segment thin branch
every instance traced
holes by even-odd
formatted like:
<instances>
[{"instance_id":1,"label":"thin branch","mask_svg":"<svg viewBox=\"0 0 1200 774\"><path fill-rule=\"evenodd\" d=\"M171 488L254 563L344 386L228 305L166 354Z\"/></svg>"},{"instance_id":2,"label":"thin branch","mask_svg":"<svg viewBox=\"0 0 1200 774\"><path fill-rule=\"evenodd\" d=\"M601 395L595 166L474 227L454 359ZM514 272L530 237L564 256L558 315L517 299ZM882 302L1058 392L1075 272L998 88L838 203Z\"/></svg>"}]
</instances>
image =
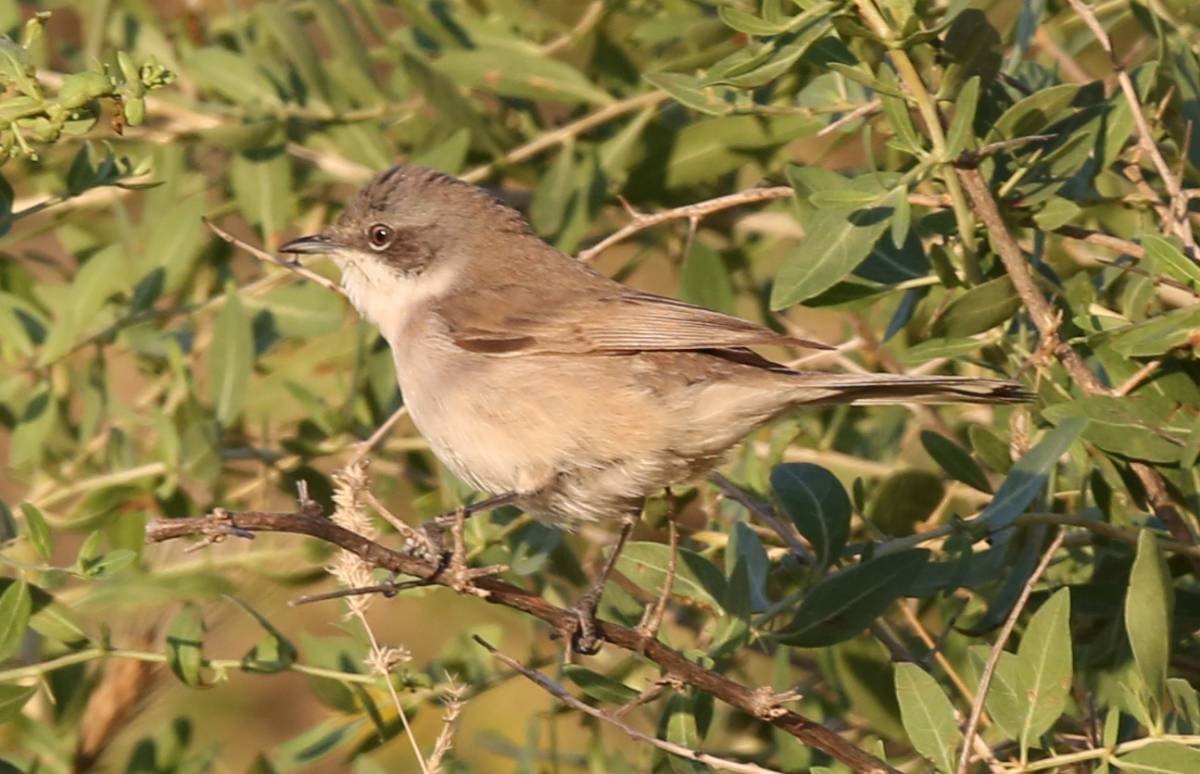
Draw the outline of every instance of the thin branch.
<instances>
[{"instance_id":1,"label":"thin branch","mask_svg":"<svg viewBox=\"0 0 1200 774\"><path fill-rule=\"evenodd\" d=\"M567 49L593 29L603 16L605 5L604 0L594 0L586 8L575 25L560 36L540 47L539 53L544 56L551 56Z\"/></svg>"},{"instance_id":2,"label":"thin branch","mask_svg":"<svg viewBox=\"0 0 1200 774\"><path fill-rule=\"evenodd\" d=\"M1044 573L1055 553L1062 544L1064 533L1060 530L1042 555L1041 559L1025 584L1020 595L1001 630L985 664L964 733L964 742L957 769L957 774L967 774L973 743L992 678L1005 645L1036 584Z\"/></svg>"},{"instance_id":3,"label":"thin branch","mask_svg":"<svg viewBox=\"0 0 1200 774\"><path fill-rule=\"evenodd\" d=\"M864 103L826 126L816 133L818 137L822 137L832 133L844 126L858 119L867 117L880 110L882 105L882 98L876 98Z\"/></svg>"},{"instance_id":4,"label":"thin branch","mask_svg":"<svg viewBox=\"0 0 1200 774\"><path fill-rule=\"evenodd\" d=\"M819 723L784 708L758 691L701 666L657 640L648 640L634 629L605 621L597 621L597 636L623 650L643 655L673 677L795 737L800 741L822 751L858 771L895 773L893 767L849 742ZM403 554L341 527L310 509L304 512L275 512L255 511L182 519L159 520L147 525L147 541L158 542L204 534L230 527L250 532L281 532L311 536L339 546L374 566L400 574L433 580L436 585L448 586L450 580L438 576L438 567L431 562ZM573 630L577 620L573 612L553 605L538 595L494 578L481 578L474 584L488 602L517 610L544 621L556 632L565 635Z\"/></svg>"},{"instance_id":5,"label":"thin branch","mask_svg":"<svg viewBox=\"0 0 1200 774\"><path fill-rule=\"evenodd\" d=\"M776 770L764 768L755 764L738 762L719 757L654 737L633 727L611 714L585 703L574 696L563 687L545 675L524 665L501 652L481 637L475 634L474 640L486 649L496 658L510 668L519 672L531 681L573 709L610 724L637 740L649 743L655 747L676 756L703 764L717 770L737 772L744 774L782 774Z\"/></svg>"},{"instance_id":6,"label":"thin branch","mask_svg":"<svg viewBox=\"0 0 1200 774\"><path fill-rule=\"evenodd\" d=\"M1179 178L1171 169L1154 140L1152 130L1142 110L1136 89L1129 74L1116 54L1111 41L1092 8L1080 0L1068 0L1068 2L1090 30L1109 57L1120 88L1133 116L1140 148L1152 161L1167 190L1171 203L1171 222L1167 225L1184 241L1189 257L1198 260L1197 246L1188 215L1188 195L1184 191Z\"/></svg>"},{"instance_id":7,"label":"thin branch","mask_svg":"<svg viewBox=\"0 0 1200 774\"><path fill-rule=\"evenodd\" d=\"M816 564L816 558L813 553L779 517L771 506L754 498L720 472L713 471L708 478L721 490L724 495L737 502L768 525L788 546L792 553L803 563L811 566Z\"/></svg>"},{"instance_id":8,"label":"thin branch","mask_svg":"<svg viewBox=\"0 0 1200 774\"><path fill-rule=\"evenodd\" d=\"M972 164L962 164L957 169L958 177L975 205L976 212L985 225L1003 265L1042 339L1045 351L1054 355L1084 392L1095 395L1113 395L1112 391L1088 368L1079 354L1058 336L1059 318L1034 281L1032 272L1020 247L1004 222L996 201L978 168ZM1129 466L1145 488L1146 499L1158 518L1166 525L1174 538L1182 543L1195 544L1196 540L1189 526L1173 503L1161 474L1146 463L1134 461ZM1194 574L1200 578L1200 559L1189 558Z\"/></svg>"},{"instance_id":9,"label":"thin branch","mask_svg":"<svg viewBox=\"0 0 1200 774\"><path fill-rule=\"evenodd\" d=\"M297 261L287 260L240 240L205 217L203 223L219 237L230 244L243 250L265 262L281 266L323 287L340 295L344 295L339 285L328 278L309 269Z\"/></svg>"}]
</instances>

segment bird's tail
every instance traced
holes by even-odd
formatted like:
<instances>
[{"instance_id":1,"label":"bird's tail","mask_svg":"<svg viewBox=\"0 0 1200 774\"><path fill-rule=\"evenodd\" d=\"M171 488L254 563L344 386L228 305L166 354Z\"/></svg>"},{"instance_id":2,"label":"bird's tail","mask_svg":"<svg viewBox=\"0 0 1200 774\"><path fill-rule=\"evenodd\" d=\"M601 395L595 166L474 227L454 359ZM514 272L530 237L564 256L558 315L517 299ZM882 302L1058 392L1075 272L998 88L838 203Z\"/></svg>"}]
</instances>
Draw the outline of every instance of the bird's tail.
<instances>
[{"instance_id":1,"label":"bird's tail","mask_svg":"<svg viewBox=\"0 0 1200 774\"><path fill-rule=\"evenodd\" d=\"M1027 402L1034 398L1016 381L956 376L921 376L879 373L855 374L817 372L796 373L793 379L797 393L795 400L797 404L843 404L952 403L1004 404Z\"/></svg>"}]
</instances>

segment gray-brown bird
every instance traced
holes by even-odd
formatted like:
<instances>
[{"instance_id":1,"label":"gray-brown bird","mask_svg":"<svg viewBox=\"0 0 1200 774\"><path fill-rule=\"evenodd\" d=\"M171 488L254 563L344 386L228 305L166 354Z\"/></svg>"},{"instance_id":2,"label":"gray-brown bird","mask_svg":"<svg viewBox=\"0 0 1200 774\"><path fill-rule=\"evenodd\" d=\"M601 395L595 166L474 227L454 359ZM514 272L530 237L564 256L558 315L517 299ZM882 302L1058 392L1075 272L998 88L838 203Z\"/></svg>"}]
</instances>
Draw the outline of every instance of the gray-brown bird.
<instances>
[{"instance_id":1,"label":"gray-brown bird","mask_svg":"<svg viewBox=\"0 0 1200 774\"><path fill-rule=\"evenodd\" d=\"M344 292L363 316L377 326L392 348L399 386L413 421L441 462L467 483L490 495L514 495L517 503L538 518L567 528L598 521L622 524L620 536L595 584L580 603L579 650L592 649L591 622L604 583L648 496L708 471L734 445L759 425L799 407L832 404L935 402L1010 403L1028 399L1017 382L967 377L799 372L765 359L748 347L777 344L824 347L790 338L746 320L621 285L538 238L523 216L478 187L430 169L398 165L373 178L325 232L287 242L280 250L291 253L328 253L341 268Z\"/></svg>"}]
</instances>

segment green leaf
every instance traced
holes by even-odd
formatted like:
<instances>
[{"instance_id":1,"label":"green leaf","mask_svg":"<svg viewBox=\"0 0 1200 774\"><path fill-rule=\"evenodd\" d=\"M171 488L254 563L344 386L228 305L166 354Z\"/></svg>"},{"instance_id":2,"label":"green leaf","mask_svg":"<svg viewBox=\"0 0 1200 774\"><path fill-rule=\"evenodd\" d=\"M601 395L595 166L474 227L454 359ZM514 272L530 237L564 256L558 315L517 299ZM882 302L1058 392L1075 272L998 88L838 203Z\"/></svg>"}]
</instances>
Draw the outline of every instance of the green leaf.
<instances>
[{"instance_id":1,"label":"green leaf","mask_svg":"<svg viewBox=\"0 0 1200 774\"><path fill-rule=\"evenodd\" d=\"M988 142L1007 140L1037 134L1050 125L1065 117L1068 109L1078 93L1081 86L1074 84L1064 84L1039 90L1019 101L1003 113L993 126L988 136Z\"/></svg>"},{"instance_id":2,"label":"green leaf","mask_svg":"<svg viewBox=\"0 0 1200 774\"><path fill-rule=\"evenodd\" d=\"M724 577L720 570L703 556L687 549L678 549L675 576L672 585L672 593L714 610L721 610L720 600L724 599L725 591ZM670 547L664 544L648 542L633 542L628 544L618 559L616 568L633 583L657 596L665 585L670 558Z\"/></svg>"},{"instance_id":3,"label":"green leaf","mask_svg":"<svg viewBox=\"0 0 1200 774\"><path fill-rule=\"evenodd\" d=\"M1172 741L1157 741L1120 756L1116 761L1121 771L1148 774L1192 774L1200 769L1200 750Z\"/></svg>"},{"instance_id":4,"label":"green leaf","mask_svg":"<svg viewBox=\"0 0 1200 774\"><path fill-rule=\"evenodd\" d=\"M718 10L719 17L726 25L738 31L757 36L767 36L777 34L787 29L788 25L786 21L773 23L741 10L733 6L723 5Z\"/></svg>"},{"instance_id":5,"label":"green leaf","mask_svg":"<svg viewBox=\"0 0 1200 774\"><path fill-rule=\"evenodd\" d=\"M1059 458L1081 434L1087 425L1087 420L1082 418L1072 418L1065 420L1045 436L1043 440L1014 464L992 500L980 515L980 520L989 524L994 531L1011 525L1041 491Z\"/></svg>"},{"instance_id":6,"label":"green leaf","mask_svg":"<svg viewBox=\"0 0 1200 774\"><path fill-rule=\"evenodd\" d=\"M668 700L662 721L665 726L665 738L672 743L693 750L700 749L701 740L696 717L696 700L692 695L675 694ZM667 761L670 768L675 774L706 774L708 769L696 762L669 754Z\"/></svg>"},{"instance_id":7,"label":"green leaf","mask_svg":"<svg viewBox=\"0 0 1200 774\"><path fill-rule=\"evenodd\" d=\"M987 711L1006 738L1016 740L1020 735L1028 705L1026 697L1027 689L1027 678L1018 658L1014 653L1002 652L998 661L985 703ZM980 669L989 656L990 647L980 645L970 647L970 655Z\"/></svg>"},{"instance_id":8,"label":"green leaf","mask_svg":"<svg viewBox=\"0 0 1200 774\"><path fill-rule=\"evenodd\" d=\"M224 48L212 46L193 50L186 58L184 65L189 75L201 88L215 93L235 104L251 104L256 102L268 105L278 105L280 101L276 88L263 72L253 64L250 58Z\"/></svg>"},{"instance_id":9,"label":"green leaf","mask_svg":"<svg viewBox=\"0 0 1200 774\"><path fill-rule=\"evenodd\" d=\"M733 313L735 305L735 293L728 269L719 253L704 243L698 240L693 243L682 268L680 280L680 294L684 301L728 313Z\"/></svg>"},{"instance_id":10,"label":"green leaf","mask_svg":"<svg viewBox=\"0 0 1200 774\"><path fill-rule=\"evenodd\" d=\"M8 684L0 684L0 724L7 723L17 717L23 707L38 690L38 685L23 686Z\"/></svg>"},{"instance_id":11,"label":"green leaf","mask_svg":"<svg viewBox=\"0 0 1200 774\"><path fill-rule=\"evenodd\" d=\"M946 147L947 160L952 160L958 157L967 147L967 143L973 136L973 126L979 98L980 86L980 76L972 76L963 86L954 104L955 108L954 116L947 134Z\"/></svg>"},{"instance_id":12,"label":"green leaf","mask_svg":"<svg viewBox=\"0 0 1200 774\"><path fill-rule=\"evenodd\" d=\"M539 233L548 237L558 233L564 221L573 191L576 166L574 149L568 144L562 148L548 174L544 175L534 190L529 209L530 222Z\"/></svg>"},{"instance_id":13,"label":"green leaf","mask_svg":"<svg viewBox=\"0 0 1200 774\"><path fill-rule=\"evenodd\" d=\"M444 52L433 64L434 69L463 86L474 88L504 96L571 103L584 102L595 104L608 104L614 100L607 92L593 85L584 75L567 63L531 52L509 48L479 48Z\"/></svg>"},{"instance_id":14,"label":"green leaf","mask_svg":"<svg viewBox=\"0 0 1200 774\"><path fill-rule=\"evenodd\" d=\"M824 580L806 595L789 625L775 634L775 639L783 644L802 647L823 647L848 639L860 633L906 591L908 584L915 578L929 558L929 552L923 549L913 549L885 555L863 562Z\"/></svg>"},{"instance_id":15,"label":"green leaf","mask_svg":"<svg viewBox=\"0 0 1200 774\"><path fill-rule=\"evenodd\" d=\"M27 502L20 506L25 519L26 530L29 540L43 560L49 561L53 553L53 539L48 525L44 516L38 508L31 503Z\"/></svg>"},{"instance_id":16,"label":"green leaf","mask_svg":"<svg viewBox=\"0 0 1200 774\"><path fill-rule=\"evenodd\" d=\"M770 299L771 308L775 310L786 308L821 293L843 279L868 257L879 238L887 228L894 213L894 208L889 206L873 206L866 208L836 208L818 209L804 221L805 238L799 247L787 260L777 274ZM869 176L848 183L851 189L881 195L877 182ZM802 198L808 192L797 190L797 195Z\"/></svg>"},{"instance_id":17,"label":"green leaf","mask_svg":"<svg viewBox=\"0 0 1200 774\"><path fill-rule=\"evenodd\" d=\"M247 671L268 674L284 671L295 662L298 654L297 649L287 637L266 618L251 606L231 594L225 596L254 619L266 631L267 636L256 644L242 659L242 668Z\"/></svg>"},{"instance_id":18,"label":"green leaf","mask_svg":"<svg viewBox=\"0 0 1200 774\"><path fill-rule=\"evenodd\" d=\"M955 770L956 752L963 739L958 727L953 706L935 679L919 666L912 663L898 663L895 667L895 688L900 708L903 725L915 750L933 763L938 771L950 773Z\"/></svg>"},{"instance_id":19,"label":"green leaf","mask_svg":"<svg viewBox=\"0 0 1200 774\"><path fill-rule=\"evenodd\" d=\"M885 63L879 67L879 80L886 89L880 96L882 109L888 126L895 134L903 149L911 155L918 155L923 149L923 140L916 130L911 118L908 100L902 95L899 84L893 71L889 65Z\"/></svg>"},{"instance_id":20,"label":"green leaf","mask_svg":"<svg viewBox=\"0 0 1200 774\"><path fill-rule=\"evenodd\" d=\"M167 659L172 672L185 684L191 687L201 687L205 685L202 673L203 661L202 648L205 629L200 607L193 603L187 603L174 618L167 633L166 642Z\"/></svg>"},{"instance_id":21,"label":"green leaf","mask_svg":"<svg viewBox=\"0 0 1200 774\"><path fill-rule=\"evenodd\" d=\"M1174 606L1174 589L1163 555L1153 531L1148 528L1139 531L1136 557L1130 574L1129 587L1125 602L1124 617L1126 629L1137 670L1158 707L1162 709L1170 654L1171 628Z\"/></svg>"},{"instance_id":22,"label":"green leaf","mask_svg":"<svg viewBox=\"0 0 1200 774\"><path fill-rule=\"evenodd\" d=\"M664 72L644 73L643 78L655 86L667 92L678 102L688 107L706 114L716 116L725 116L733 112L735 90L728 87L712 86L701 86L699 79L685 74Z\"/></svg>"},{"instance_id":23,"label":"green leaf","mask_svg":"<svg viewBox=\"0 0 1200 774\"><path fill-rule=\"evenodd\" d=\"M1051 728L1064 711L1069 697L1072 678L1072 648L1069 628L1070 600L1069 589L1063 588L1051 596L1032 616L1017 651L1017 658L1024 674L1025 700L1025 711L1018 740L1024 750L1035 743L1040 736Z\"/></svg>"},{"instance_id":24,"label":"green leaf","mask_svg":"<svg viewBox=\"0 0 1200 774\"><path fill-rule=\"evenodd\" d=\"M250 323L238 296L236 287L231 284L226 289L227 298L216 319L215 332L208 360L208 382L209 392L218 420L224 427L234 423L240 416L245 400L254 359L253 335Z\"/></svg>"},{"instance_id":25,"label":"green leaf","mask_svg":"<svg viewBox=\"0 0 1200 774\"><path fill-rule=\"evenodd\" d=\"M767 599L765 593L767 579L770 569L770 561L759 536L746 522L738 521L734 526L725 555L726 575L732 580L740 567L745 567L746 592L750 598L750 611L761 611L767 607ZM730 582L730 595L734 592ZM731 609L727 603L726 608Z\"/></svg>"},{"instance_id":26,"label":"green leaf","mask_svg":"<svg viewBox=\"0 0 1200 774\"><path fill-rule=\"evenodd\" d=\"M1142 322L1108 331L1088 338L1093 347L1108 345L1117 353L1126 357L1154 357L1188 343L1196 328L1200 328L1200 305L1193 305L1153 316Z\"/></svg>"},{"instance_id":27,"label":"green leaf","mask_svg":"<svg viewBox=\"0 0 1200 774\"><path fill-rule=\"evenodd\" d=\"M771 486L783 508L802 535L812 544L819 567L826 568L839 557L849 535L851 512L851 503L840 481L828 470L818 465L807 463L787 463L776 466L771 473Z\"/></svg>"},{"instance_id":28,"label":"green leaf","mask_svg":"<svg viewBox=\"0 0 1200 774\"><path fill-rule=\"evenodd\" d=\"M567 664L562 667L562 675L577 685L587 696L601 702L610 704L623 705L637 698L639 692L605 675L575 664Z\"/></svg>"},{"instance_id":29,"label":"green leaf","mask_svg":"<svg viewBox=\"0 0 1200 774\"><path fill-rule=\"evenodd\" d=\"M992 489L982 469L966 450L941 434L931 431L922 431L920 439L925 450L951 478L986 493L991 493Z\"/></svg>"},{"instance_id":30,"label":"green leaf","mask_svg":"<svg viewBox=\"0 0 1200 774\"><path fill-rule=\"evenodd\" d=\"M1147 234L1141 240L1147 254L1155 263L1180 282L1193 287L1200 287L1200 266L1188 258L1171 242L1157 234Z\"/></svg>"},{"instance_id":31,"label":"green leaf","mask_svg":"<svg viewBox=\"0 0 1200 774\"><path fill-rule=\"evenodd\" d=\"M32 609L32 601L29 585L23 581L17 581L9 584L0 597L0 663L9 658L19 651L29 626Z\"/></svg>"},{"instance_id":32,"label":"green leaf","mask_svg":"<svg viewBox=\"0 0 1200 774\"><path fill-rule=\"evenodd\" d=\"M932 472L917 470L900 470L885 479L874 494L866 513L866 518L888 536L903 536L913 534L916 526L930 517L943 499L944 490L941 478Z\"/></svg>"},{"instance_id":33,"label":"green leaf","mask_svg":"<svg viewBox=\"0 0 1200 774\"><path fill-rule=\"evenodd\" d=\"M1066 224L1082 213L1082 209L1075 203L1062 197L1055 196L1046 201L1038 211L1034 213L1033 218L1038 227L1044 230L1054 230Z\"/></svg>"},{"instance_id":34,"label":"green leaf","mask_svg":"<svg viewBox=\"0 0 1200 774\"><path fill-rule=\"evenodd\" d=\"M295 216L295 193L290 160L286 154L278 152L265 156L256 156L252 158L243 154L234 155L230 168L230 178L239 208L246 218L269 240L288 228Z\"/></svg>"},{"instance_id":35,"label":"green leaf","mask_svg":"<svg viewBox=\"0 0 1200 774\"><path fill-rule=\"evenodd\" d=\"M1187 421L1189 417L1180 415L1174 402L1151 394L1119 397L1107 396L1089 396L1050 406L1042 414L1050 423L1059 424L1067 418L1084 417L1089 421L1082 437L1102 449L1123 457L1171 464L1179 459L1182 448L1190 438L1193 430Z\"/></svg>"},{"instance_id":36,"label":"green leaf","mask_svg":"<svg viewBox=\"0 0 1200 774\"><path fill-rule=\"evenodd\" d=\"M1008 276L1003 276L972 288L956 298L933 323L931 333L938 338L963 338L986 331L1006 321L1021 308L1021 302Z\"/></svg>"}]
</instances>

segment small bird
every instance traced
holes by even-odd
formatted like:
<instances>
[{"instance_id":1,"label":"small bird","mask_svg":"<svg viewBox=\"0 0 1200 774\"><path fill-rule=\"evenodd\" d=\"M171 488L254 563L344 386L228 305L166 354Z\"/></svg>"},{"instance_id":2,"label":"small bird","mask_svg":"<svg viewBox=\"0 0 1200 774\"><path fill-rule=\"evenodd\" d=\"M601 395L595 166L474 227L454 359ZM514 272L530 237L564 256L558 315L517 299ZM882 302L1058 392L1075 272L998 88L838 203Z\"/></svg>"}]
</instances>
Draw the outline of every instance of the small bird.
<instances>
[{"instance_id":1,"label":"small bird","mask_svg":"<svg viewBox=\"0 0 1200 774\"><path fill-rule=\"evenodd\" d=\"M800 372L768 360L749 348L762 345L827 346L790 337L742 319L619 284L541 240L522 215L477 186L424 167L400 165L381 173L360 190L334 224L320 233L293 240L279 248L286 253L328 253L340 268L344 292L361 315L377 327L392 349L398 383L412 420L439 460L465 482L487 494L509 497L534 517L568 529L592 522L621 523L621 532L595 584L578 605L577 651L595 650L594 615L604 584L641 511L645 498L711 470L729 449L758 426L797 408L818 405L927 402L1012 403L1028 399L1017 382L969 377Z\"/></svg>"}]
</instances>

